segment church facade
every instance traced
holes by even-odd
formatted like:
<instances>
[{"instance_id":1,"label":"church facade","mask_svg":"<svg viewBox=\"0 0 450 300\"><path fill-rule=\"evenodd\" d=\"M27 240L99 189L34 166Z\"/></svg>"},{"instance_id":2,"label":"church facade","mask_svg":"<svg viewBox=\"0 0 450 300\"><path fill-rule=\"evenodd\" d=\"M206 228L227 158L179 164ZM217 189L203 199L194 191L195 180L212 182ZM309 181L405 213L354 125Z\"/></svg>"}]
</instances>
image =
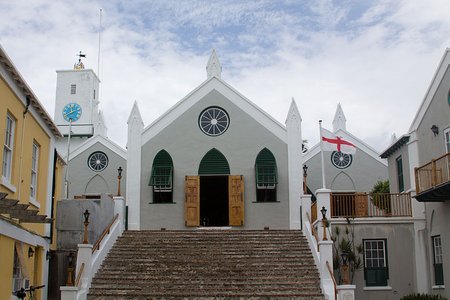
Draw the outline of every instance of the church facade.
<instances>
[{"instance_id":1,"label":"church facade","mask_svg":"<svg viewBox=\"0 0 450 300\"><path fill-rule=\"evenodd\" d=\"M127 196L130 229L182 229L201 226L209 227L230 226L246 229L275 229L300 228L300 198L302 194L302 181L300 172L302 165L301 142L301 117L293 100L285 125L278 122L222 80L220 63L214 51L207 65L208 79L145 129L136 103L133 108L128 121Z\"/></svg>"}]
</instances>

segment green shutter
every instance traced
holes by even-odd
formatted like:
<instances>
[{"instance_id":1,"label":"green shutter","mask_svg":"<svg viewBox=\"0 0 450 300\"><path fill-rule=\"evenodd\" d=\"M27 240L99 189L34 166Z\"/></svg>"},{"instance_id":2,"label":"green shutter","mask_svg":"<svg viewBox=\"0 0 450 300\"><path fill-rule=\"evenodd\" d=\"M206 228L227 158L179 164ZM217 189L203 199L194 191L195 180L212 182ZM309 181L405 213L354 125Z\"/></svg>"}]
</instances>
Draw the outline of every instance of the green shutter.
<instances>
[{"instance_id":1,"label":"green shutter","mask_svg":"<svg viewBox=\"0 0 450 300\"><path fill-rule=\"evenodd\" d=\"M386 267L381 267L379 268L366 268L365 270L365 274L366 286L387 286L388 274L388 268Z\"/></svg>"},{"instance_id":2,"label":"green shutter","mask_svg":"<svg viewBox=\"0 0 450 300\"><path fill-rule=\"evenodd\" d=\"M262 186L273 185L277 184L277 168L275 159L271 151L266 148L261 150L256 159L255 166L256 178L256 182L258 186Z\"/></svg>"},{"instance_id":3,"label":"green shutter","mask_svg":"<svg viewBox=\"0 0 450 300\"><path fill-rule=\"evenodd\" d=\"M171 189L172 187L173 163L171 158L167 151L161 150L155 157L153 163L150 180L149 182L149 186L153 186L158 188Z\"/></svg>"},{"instance_id":4,"label":"green shutter","mask_svg":"<svg viewBox=\"0 0 450 300\"><path fill-rule=\"evenodd\" d=\"M444 285L443 270L443 264L441 263L437 264L434 264L435 278L435 285Z\"/></svg>"},{"instance_id":5,"label":"green shutter","mask_svg":"<svg viewBox=\"0 0 450 300\"><path fill-rule=\"evenodd\" d=\"M198 174L201 175L230 175L230 170L229 165L225 157L221 152L214 148L207 152L200 163Z\"/></svg>"}]
</instances>

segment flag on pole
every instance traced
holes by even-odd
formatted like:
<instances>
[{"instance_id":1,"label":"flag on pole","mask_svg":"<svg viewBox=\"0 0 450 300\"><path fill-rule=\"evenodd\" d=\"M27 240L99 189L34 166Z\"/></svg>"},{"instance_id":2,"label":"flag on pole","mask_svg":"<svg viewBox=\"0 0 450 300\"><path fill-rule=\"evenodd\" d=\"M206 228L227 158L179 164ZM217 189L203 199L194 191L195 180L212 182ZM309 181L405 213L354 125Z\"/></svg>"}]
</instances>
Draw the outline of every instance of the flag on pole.
<instances>
[{"instance_id":1,"label":"flag on pole","mask_svg":"<svg viewBox=\"0 0 450 300\"><path fill-rule=\"evenodd\" d=\"M321 127L321 131L322 151L335 151L342 152L342 153L354 155L356 151L356 146L350 142L343 139L342 138L335 135L331 132Z\"/></svg>"}]
</instances>

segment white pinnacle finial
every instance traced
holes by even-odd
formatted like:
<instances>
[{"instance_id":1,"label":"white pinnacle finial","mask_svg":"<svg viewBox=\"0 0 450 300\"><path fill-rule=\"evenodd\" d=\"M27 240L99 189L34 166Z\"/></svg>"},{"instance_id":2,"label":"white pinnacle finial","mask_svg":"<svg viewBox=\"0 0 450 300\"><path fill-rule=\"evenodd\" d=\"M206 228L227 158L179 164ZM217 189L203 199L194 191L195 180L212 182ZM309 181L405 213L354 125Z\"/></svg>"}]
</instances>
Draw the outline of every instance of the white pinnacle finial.
<instances>
[{"instance_id":1,"label":"white pinnacle finial","mask_svg":"<svg viewBox=\"0 0 450 300\"><path fill-rule=\"evenodd\" d=\"M207 79L209 79L213 77L221 78L221 74L222 68L219 60L216 53L215 49L213 49L207 64L206 71L207 69Z\"/></svg>"},{"instance_id":2,"label":"white pinnacle finial","mask_svg":"<svg viewBox=\"0 0 450 300\"><path fill-rule=\"evenodd\" d=\"M339 130L346 130L346 119L341 106L340 103L339 103L337 107L333 122L333 131L335 132Z\"/></svg>"}]
</instances>

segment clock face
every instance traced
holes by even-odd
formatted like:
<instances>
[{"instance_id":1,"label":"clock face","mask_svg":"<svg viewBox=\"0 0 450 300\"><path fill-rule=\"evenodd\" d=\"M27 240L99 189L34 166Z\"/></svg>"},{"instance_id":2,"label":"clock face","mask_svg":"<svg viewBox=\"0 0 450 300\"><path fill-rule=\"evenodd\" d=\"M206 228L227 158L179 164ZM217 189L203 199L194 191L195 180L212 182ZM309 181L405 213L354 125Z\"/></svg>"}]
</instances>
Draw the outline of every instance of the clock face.
<instances>
[{"instance_id":1,"label":"clock face","mask_svg":"<svg viewBox=\"0 0 450 300\"><path fill-rule=\"evenodd\" d=\"M224 133L228 129L229 125L229 117L226 111L219 107L208 107L200 114L198 122L201 130L206 134L210 136L218 136Z\"/></svg>"},{"instance_id":2,"label":"clock face","mask_svg":"<svg viewBox=\"0 0 450 300\"><path fill-rule=\"evenodd\" d=\"M334 151L331 156L331 161L334 166L339 169L344 169L350 166L352 162L352 155L343 153L342 152Z\"/></svg>"},{"instance_id":3,"label":"clock face","mask_svg":"<svg viewBox=\"0 0 450 300\"><path fill-rule=\"evenodd\" d=\"M78 120L81 116L82 112L81 106L76 103L68 103L63 109L63 116L66 121L70 122L70 121L74 122Z\"/></svg>"}]
</instances>

